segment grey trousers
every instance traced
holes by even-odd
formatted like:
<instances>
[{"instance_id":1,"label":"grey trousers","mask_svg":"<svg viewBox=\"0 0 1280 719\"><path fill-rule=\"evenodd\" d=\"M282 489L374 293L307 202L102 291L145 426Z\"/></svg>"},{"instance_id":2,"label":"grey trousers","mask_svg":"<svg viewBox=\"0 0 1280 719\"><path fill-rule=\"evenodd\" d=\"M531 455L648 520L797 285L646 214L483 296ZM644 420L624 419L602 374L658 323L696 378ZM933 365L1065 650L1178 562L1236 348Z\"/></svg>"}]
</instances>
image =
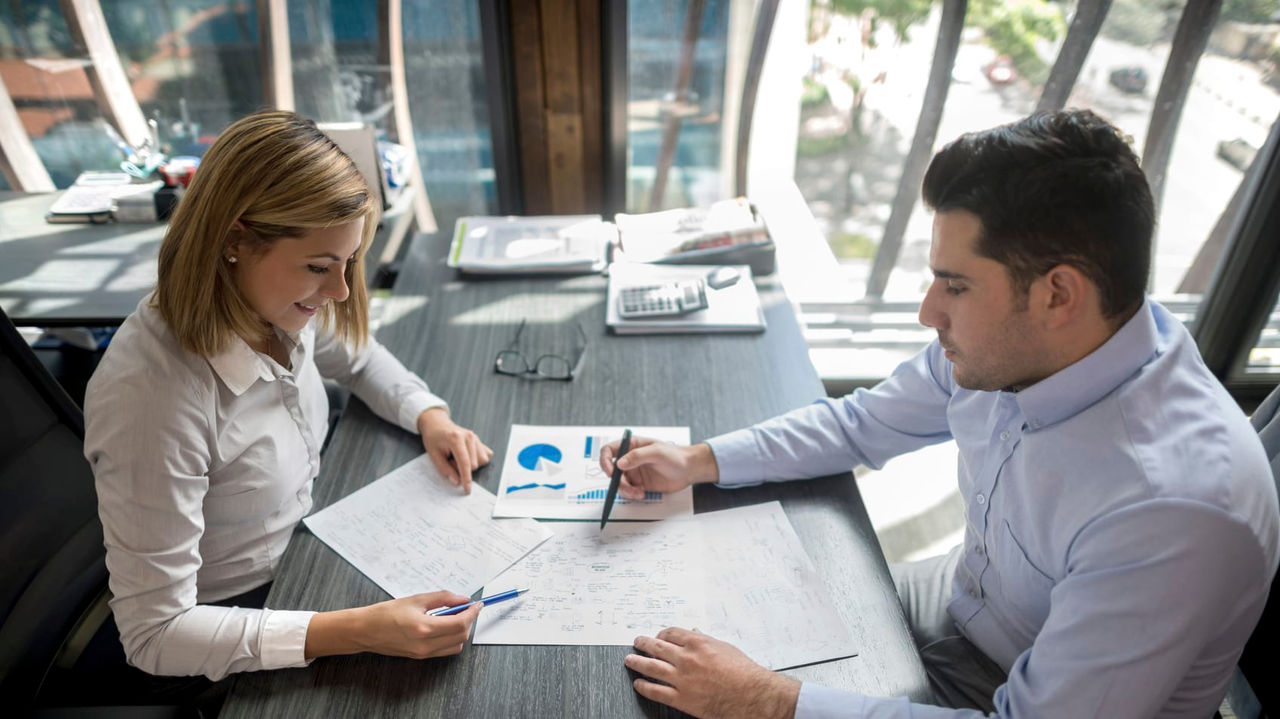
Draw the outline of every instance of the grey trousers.
<instances>
[{"instance_id":1,"label":"grey trousers","mask_svg":"<svg viewBox=\"0 0 1280 719\"><path fill-rule=\"evenodd\" d=\"M952 594L952 580L963 547L958 546L947 554L915 562L894 564L890 568L898 594L925 667L937 703L947 707L976 709L989 713L995 712L992 700L995 689L1007 681L1007 673L960 634L946 608Z\"/></svg>"}]
</instances>

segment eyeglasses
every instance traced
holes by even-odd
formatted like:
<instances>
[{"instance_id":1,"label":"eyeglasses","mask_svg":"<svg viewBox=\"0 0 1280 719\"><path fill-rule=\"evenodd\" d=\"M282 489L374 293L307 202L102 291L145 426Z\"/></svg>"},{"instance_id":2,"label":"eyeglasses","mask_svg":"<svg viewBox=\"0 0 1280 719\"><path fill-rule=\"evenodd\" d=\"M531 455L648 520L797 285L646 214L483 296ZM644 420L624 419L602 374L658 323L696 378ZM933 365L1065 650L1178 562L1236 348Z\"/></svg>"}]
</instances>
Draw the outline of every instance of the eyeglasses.
<instances>
[{"instance_id":1,"label":"eyeglasses","mask_svg":"<svg viewBox=\"0 0 1280 719\"><path fill-rule=\"evenodd\" d=\"M507 348L497 355L494 368L497 373L515 376L533 375L532 379L545 379L567 381L572 380L580 369L584 359L587 342L587 337L579 322L575 324L580 341L578 348L576 360L572 361L560 355L554 354L543 354L532 364L516 349L527 320L522 320L515 336Z\"/></svg>"}]
</instances>

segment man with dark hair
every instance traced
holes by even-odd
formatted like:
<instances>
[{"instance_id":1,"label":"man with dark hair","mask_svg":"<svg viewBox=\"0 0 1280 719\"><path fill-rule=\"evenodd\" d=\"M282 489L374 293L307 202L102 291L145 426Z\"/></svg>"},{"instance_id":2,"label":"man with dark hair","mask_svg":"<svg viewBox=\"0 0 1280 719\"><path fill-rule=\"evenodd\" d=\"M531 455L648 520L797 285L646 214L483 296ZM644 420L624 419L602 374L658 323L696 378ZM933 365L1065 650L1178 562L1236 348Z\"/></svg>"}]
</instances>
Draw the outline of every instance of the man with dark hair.
<instances>
[{"instance_id":1,"label":"man with dark hair","mask_svg":"<svg viewBox=\"0 0 1280 719\"><path fill-rule=\"evenodd\" d=\"M712 481L726 487L832 474L861 463L876 468L895 455L954 438L959 449L958 478L966 509L965 541L945 556L890 568L940 707L831 690L764 670L732 646L697 632L669 627L654 637L638 637L627 661L639 694L698 716L853 717L975 715L978 711L1005 716L1208 717L1218 707L1244 644L1261 614L1280 555L1280 512L1268 461L1245 416L1202 363L1191 335L1165 308L1145 297L1154 213L1149 187L1123 135L1088 110L1034 115L1016 123L962 136L938 153L925 176L923 198L935 211L930 263L935 278L921 305L920 320L939 337L877 387L815 404L687 448L636 438L622 460L624 497ZM616 446L604 450L601 463L609 471Z\"/></svg>"}]
</instances>

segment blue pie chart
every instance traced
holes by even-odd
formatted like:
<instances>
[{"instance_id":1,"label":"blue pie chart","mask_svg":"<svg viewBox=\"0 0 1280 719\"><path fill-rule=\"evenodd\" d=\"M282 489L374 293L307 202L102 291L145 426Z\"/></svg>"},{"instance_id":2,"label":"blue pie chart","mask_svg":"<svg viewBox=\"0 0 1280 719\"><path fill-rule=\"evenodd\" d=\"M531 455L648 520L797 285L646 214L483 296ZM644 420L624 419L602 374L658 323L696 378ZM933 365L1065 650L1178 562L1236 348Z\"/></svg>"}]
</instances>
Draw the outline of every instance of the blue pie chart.
<instances>
[{"instance_id":1,"label":"blue pie chart","mask_svg":"<svg viewBox=\"0 0 1280 719\"><path fill-rule=\"evenodd\" d=\"M561 450L551 444L539 443L527 446L520 451L517 457L518 465L530 471L550 471L550 465L558 465L561 461L563 456Z\"/></svg>"}]
</instances>

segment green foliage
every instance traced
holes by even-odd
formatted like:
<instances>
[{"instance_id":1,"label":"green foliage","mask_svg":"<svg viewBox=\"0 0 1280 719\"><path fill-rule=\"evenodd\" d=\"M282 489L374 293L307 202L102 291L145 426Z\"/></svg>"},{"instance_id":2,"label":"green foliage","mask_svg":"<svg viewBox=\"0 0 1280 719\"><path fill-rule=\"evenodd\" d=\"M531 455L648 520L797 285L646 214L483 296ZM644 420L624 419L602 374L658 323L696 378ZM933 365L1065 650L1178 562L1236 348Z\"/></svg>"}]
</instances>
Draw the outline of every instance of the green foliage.
<instances>
[{"instance_id":1,"label":"green foliage","mask_svg":"<svg viewBox=\"0 0 1280 719\"><path fill-rule=\"evenodd\" d=\"M797 157L820 157L842 152L849 142L847 133L820 137L807 137L801 136L797 141Z\"/></svg>"},{"instance_id":2,"label":"green foliage","mask_svg":"<svg viewBox=\"0 0 1280 719\"><path fill-rule=\"evenodd\" d=\"M1136 45L1149 45L1165 40L1170 40L1182 7L1169 7L1163 3L1153 3L1148 0L1113 0L1112 6L1100 31L1103 36Z\"/></svg>"},{"instance_id":3,"label":"green foliage","mask_svg":"<svg viewBox=\"0 0 1280 719\"><path fill-rule=\"evenodd\" d=\"M1224 0L1220 16L1220 21L1234 21L1246 23L1267 23L1280 9L1280 0Z\"/></svg>"},{"instance_id":4,"label":"green foliage","mask_svg":"<svg viewBox=\"0 0 1280 719\"><path fill-rule=\"evenodd\" d=\"M832 233L828 238L828 243L832 249L834 255L838 258L871 258L875 256L878 245L876 241L862 234L851 233L841 230Z\"/></svg>"},{"instance_id":5,"label":"green foliage","mask_svg":"<svg viewBox=\"0 0 1280 719\"><path fill-rule=\"evenodd\" d=\"M1047 79L1049 66L1037 52L1037 43L1056 41L1067 30L1061 9L1042 0L974 0L969 6L965 24L981 28L984 32L987 42L999 53L1007 56L1021 75L1037 86Z\"/></svg>"},{"instance_id":6,"label":"green foliage","mask_svg":"<svg viewBox=\"0 0 1280 719\"><path fill-rule=\"evenodd\" d=\"M803 108L807 108L821 105L825 103L829 100L829 93L825 85L806 77L803 80L803 87L801 99L801 104Z\"/></svg>"},{"instance_id":7,"label":"green foliage","mask_svg":"<svg viewBox=\"0 0 1280 719\"><path fill-rule=\"evenodd\" d=\"M874 11L875 16L873 22L877 20L887 22L891 24L899 40L905 41L910 27L927 19L934 0L832 0L831 5L834 11L841 14L858 16L869 9Z\"/></svg>"}]
</instances>

